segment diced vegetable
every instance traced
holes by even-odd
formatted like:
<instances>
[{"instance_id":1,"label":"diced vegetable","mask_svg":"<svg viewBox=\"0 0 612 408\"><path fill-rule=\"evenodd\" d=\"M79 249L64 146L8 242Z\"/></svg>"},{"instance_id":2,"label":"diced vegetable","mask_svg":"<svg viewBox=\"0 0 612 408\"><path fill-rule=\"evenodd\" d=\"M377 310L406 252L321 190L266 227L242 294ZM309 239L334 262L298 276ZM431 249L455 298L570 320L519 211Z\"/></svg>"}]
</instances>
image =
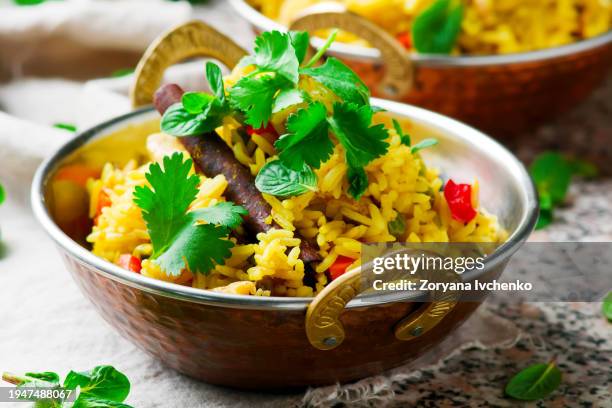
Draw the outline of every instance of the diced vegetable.
<instances>
[{"instance_id":1,"label":"diced vegetable","mask_svg":"<svg viewBox=\"0 0 612 408\"><path fill-rule=\"evenodd\" d=\"M85 187L88 179L93 178L98 178L100 174L100 171L83 164L72 164L60 168L56 174L55 179L65 181L72 181L81 186Z\"/></svg>"},{"instance_id":2,"label":"diced vegetable","mask_svg":"<svg viewBox=\"0 0 612 408\"><path fill-rule=\"evenodd\" d=\"M141 260L134 256L130 254L121 254L118 260L118 265L125 269L133 272L140 273L141 269Z\"/></svg>"},{"instance_id":3,"label":"diced vegetable","mask_svg":"<svg viewBox=\"0 0 612 408\"><path fill-rule=\"evenodd\" d=\"M343 256L338 256L335 262L330 266L329 271L331 279L335 280L346 272L348 268L355 260L351 258Z\"/></svg>"},{"instance_id":4,"label":"diced vegetable","mask_svg":"<svg viewBox=\"0 0 612 408\"><path fill-rule=\"evenodd\" d=\"M110 206L112 202L110 198L106 192L102 191L101 190L98 196L98 200L96 210L96 214L94 218L94 223L98 224L97 223L98 218L101 214L103 208Z\"/></svg>"},{"instance_id":5,"label":"diced vegetable","mask_svg":"<svg viewBox=\"0 0 612 408\"><path fill-rule=\"evenodd\" d=\"M257 134L261 135L266 134L270 134L274 136L276 138L278 138L278 134L272 124L273 123L268 123L267 126L256 129L249 125L246 126L246 131L249 136L252 136L253 134Z\"/></svg>"},{"instance_id":6,"label":"diced vegetable","mask_svg":"<svg viewBox=\"0 0 612 408\"><path fill-rule=\"evenodd\" d=\"M463 222L468 222L475 218L478 212L474 208L472 200L472 186L468 184L457 184L449 179L444 189L444 195L448 204L452 217L457 220Z\"/></svg>"}]
</instances>

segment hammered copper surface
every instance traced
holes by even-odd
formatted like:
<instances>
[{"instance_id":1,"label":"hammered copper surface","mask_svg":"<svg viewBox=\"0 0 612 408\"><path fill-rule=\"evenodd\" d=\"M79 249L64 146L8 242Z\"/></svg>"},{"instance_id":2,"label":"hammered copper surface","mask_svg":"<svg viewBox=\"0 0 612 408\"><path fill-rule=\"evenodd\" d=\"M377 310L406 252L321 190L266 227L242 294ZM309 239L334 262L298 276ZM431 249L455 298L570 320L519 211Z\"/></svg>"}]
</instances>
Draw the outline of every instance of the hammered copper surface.
<instances>
[{"instance_id":1,"label":"hammered copper surface","mask_svg":"<svg viewBox=\"0 0 612 408\"><path fill-rule=\"evenodd\" d=\"M200 304L171 298L144 291L110 279L97 272L93 267L85 265L60 248L65 262L79 287L100 312L104 319L123 335L153 356L180 372L210 383L248 389L275 389L347 382L375 374L413 360L440 342L476 309L476 303L461 303L447 317L445 321L420 338L407 342L396 340L393 331L393 326L417 305L409 303L395 303L388 305L348 310L340 317L348 335L345 341L338 349L327 351L317 350L309 344L304 327L305 311L236 309Z\"/></svg>"},{"instance_id":2,"label":"hammered copper surface","mask_svg":"<svg viewBox=\"0 0 612 408\"><path fill-rule=\"evenodd\" d=\"M528 130L571 109L581 102L604 80L612 65L612 44L606 44L587 51L545 60L498 65L464 66L426 66L417 63L414 87L408 95L396 99L426 108L458 119L496 136L509 135ZM384 69L384 65L344 58L344 62L351 66L364 80L371 89L376 90L376 84Z\"/></svg>"}]
</instances>

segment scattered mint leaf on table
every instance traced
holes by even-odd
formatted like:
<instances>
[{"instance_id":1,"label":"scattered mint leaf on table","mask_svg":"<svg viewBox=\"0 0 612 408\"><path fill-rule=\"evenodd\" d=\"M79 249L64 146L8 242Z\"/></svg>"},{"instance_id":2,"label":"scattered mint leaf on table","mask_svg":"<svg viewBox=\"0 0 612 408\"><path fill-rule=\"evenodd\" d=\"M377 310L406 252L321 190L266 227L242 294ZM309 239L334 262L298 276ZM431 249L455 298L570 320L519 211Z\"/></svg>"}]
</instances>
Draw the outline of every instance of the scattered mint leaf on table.
<instances>
[{"instance_id":1,"label":"scattered mint leaf on table","mask_svg":"<svg viewBox=\"0 0 612 408\"><path fill-rule=\"evenodd\" d=\"M72 132L76 132L77 130L77 129L76 125L67 123L55 123L53 126L56 128L63 129Z\"/></svg>"},{"instance_id":2,"label":"scattered mint leaf on table","mask_svg":"<svg viewBox=\"0 0 612 408\"><path fill-rule=\"evenodd\" d=\"M231 255L230 250L234 244L226 238L232 228L238 226L240 215L246 215L246 208L228 203L221 203L209 208L188 212L189 205L195 200L198 190L199 177L195 175L189 175L193 163L191 159L184 161L181 152L163 158L163 168L157 163L151 164L145 177L151 186L137 186L134 193L134 201L141 209L153 246L153 253L151 257L167 275L177 276L186 268L195 273L207 273L214 268L214 263L221 263Z\"/></svg>"},{"instance_id":3,"label":"scattered mint leaf on table","mask_svg":"<svg viewBox=\"0 0 612 408\"><path fill-rule=\"evenodd\" d=\"M562 380L562 373L557 367L554 360L546 364L539 364L533 365L523 370L517 374L510 380L505 389L505 394L515 399L527 401L533 401L543 399L547 397L558 388Z\"/></svg>"},{"instance_id":4,"label":"scattered mint leaf on table","mask_svg":"<svg viewBox=\"0 0 612 408\"><path fill-rule=\"evenodd\" d=\"M113 367L105 365L106 366L98 366L88 371L80 372L70 371L67 375L64 381L64 387L70 389L75 389L79 388L79 398L92 398L120 402L124 401L128 396L130 389L130 383L126 376Z\"/></svg>"},{"instance_id":5,"label":"scattered mint leaf on table","mask_svg":"<svg viewBox=\"0 0 612 408\"><path fill-rule=\"evenodd\" d=\"M317 191L317 178L313 170L306 164L300 172L287 167L279 160L275 160L265 164L259 172L255 180L255 184L258 190L264 193L284 197L299 195L311 191Z\"/></svg>"},{"instance_id":6,"label":"scattered mint leaf on table","mask_svg":"<svg viewBox=\"0 0 612 408\"><path fill-rule=\"evenodd\" d=\"M285 166L297 171L301 170L305 163L313 168L317 168L331 156L334 146L328 134L329 126L327 122L327 111L324 105L320 102L316 102L303 109L299 109L295 114L289 116L286 126L289 133L284 135L277 140L274 145L279 152L279 158Z\"/></svg>"},{"instance_id":7,"label":"scattered mint leaf on table","mask_svg":"<svg viewBox=\"0 0 612 408\"><path fill-rule=\"evenodd\" d=\"M6 194L3 186L0 183L0 204L2 204L5 200Z\"/></svg>"},{"instance_id":8,"label":"scattered mint leaf on table","mask_svg":"<svg viewBox=\"0 0 612 408\"><path fill-rule=\"evenodd\" d=\"M16 4L21 6L36 5L40 4L46 1L47 0L13 0Z\"/></svg>"},{"instance_id":9,"label":"scattered mint leaf on table","mask_svg":"<svg viewBox=\"0 0 612 408\"><path fill-rule=\"evenodd\" d=\"M612 323L612 291L608 293L608 294L603 301L602 306L602 312L604 316L608 319L608 321Z\"/></svg>"},{"instance_id":10,"label":"scattered mint leaf on table","mask_svg":"<svg viewBox=\"0 0 612 408\"><path fill-rule=\"evenodd\" d=\"M436 0L432 5L415 17L412 26L412 37L414 46L417 51L421 53L442 54L449 54L453 49L460 31L463 18L464 6L459 0Z\"/></svg>"}]
</instances>

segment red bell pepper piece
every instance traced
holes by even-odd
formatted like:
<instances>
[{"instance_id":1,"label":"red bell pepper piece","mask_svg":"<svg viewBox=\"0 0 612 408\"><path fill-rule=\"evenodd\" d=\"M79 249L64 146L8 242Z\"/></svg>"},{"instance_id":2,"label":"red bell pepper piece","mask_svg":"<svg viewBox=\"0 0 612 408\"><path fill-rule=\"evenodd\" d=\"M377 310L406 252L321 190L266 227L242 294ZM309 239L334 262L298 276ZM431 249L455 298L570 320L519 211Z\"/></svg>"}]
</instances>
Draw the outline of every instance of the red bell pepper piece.
<instances>
[{"instance_id":1,"label":"red bell pepper piece","mask_svg":"<svg viewBox=\"0 0 612 408\"><path fill-rule=\"evenodd\" d=\"M346 272L348 267L356 260L345 256L338 256L335 262L330 266L329 271L331 279L335 280Z\"/></svg>"},{"instance_id":2,"label":"red bell pepper piece","mask_svg":"<svg viewBox=\"0 0 612 408\"><path fill-rule=\"evenodd\" d=\"M454 180L449 179L444 189L444 195L448 204L452 217L459 221L468 222L475 218L478 212L474 208L472 202L472 186L468 184L457 184L452 181Z\"/></svg>"},{"instance_id":3,"label":"red bell pepper piece","mask_svg":"<svg viewBox=\"0 0 612 408\"><path fill-rule=\"evenodd\" d=\"M141 260L138 258L130 254L123 254L119 256L118 265L125 269L133 272L140 273L141 269Z\"/></svg>"},{"instance_id":4,"label":"red bell pepper piece","mask_svg":"<svg viewBox=\"0 0 612 408\"><path fill-rule=\"evenodd\" d=\"M401 32L396 35L396 38L404 48L409 50L412 49L412 43L411 36L410 32Z\"/></svg>"},{"instance_id":5,"label":"red bell pepper piece","mask_svg":"<svg viewBox=\"0 0 612 408\"><path fill-rule=\"evenodd\" d=\"M278 134L272 124L269 122L267 126L256 129L249 125L246 126L246 131L249 136L251 136L255 133L259 135L267 134L271 134L276 140L278 138Z\"/></svg>"}]
</instances>

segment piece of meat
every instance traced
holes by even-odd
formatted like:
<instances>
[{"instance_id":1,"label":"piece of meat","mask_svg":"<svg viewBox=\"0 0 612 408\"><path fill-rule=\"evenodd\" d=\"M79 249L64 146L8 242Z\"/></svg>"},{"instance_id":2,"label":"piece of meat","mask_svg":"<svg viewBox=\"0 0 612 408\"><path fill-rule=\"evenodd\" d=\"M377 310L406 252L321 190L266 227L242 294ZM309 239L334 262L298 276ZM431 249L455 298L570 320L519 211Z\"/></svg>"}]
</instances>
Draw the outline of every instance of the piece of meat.
<instances>
[{"instance_id":1,"label":"piece of meat","mask_svg":"<svg viewBox=\"0 0 612 408\"><path fill-rule=\"evenodd\" d=\"M254 235L260 232L265 232L272 228L282 228L275 223L268 224L264 221L271 215L271 208L255 186L254 179L248 168L242 165L235 157L230 147L214 133L200 136L180 137L180 141L190 154L198 169L208 177L213 177L219 174L223 174L228 182L228 186L225 193L227 199L246 208L248 213L244 221L245 228ZM177 84L163 85L155 94L154 102L158 111L163 114L168 107L175 103L180 102L183 91ZM301 240L300 258L307 263L321 260L314 244L296 234Z\"/></svg>"}]
</instances>

